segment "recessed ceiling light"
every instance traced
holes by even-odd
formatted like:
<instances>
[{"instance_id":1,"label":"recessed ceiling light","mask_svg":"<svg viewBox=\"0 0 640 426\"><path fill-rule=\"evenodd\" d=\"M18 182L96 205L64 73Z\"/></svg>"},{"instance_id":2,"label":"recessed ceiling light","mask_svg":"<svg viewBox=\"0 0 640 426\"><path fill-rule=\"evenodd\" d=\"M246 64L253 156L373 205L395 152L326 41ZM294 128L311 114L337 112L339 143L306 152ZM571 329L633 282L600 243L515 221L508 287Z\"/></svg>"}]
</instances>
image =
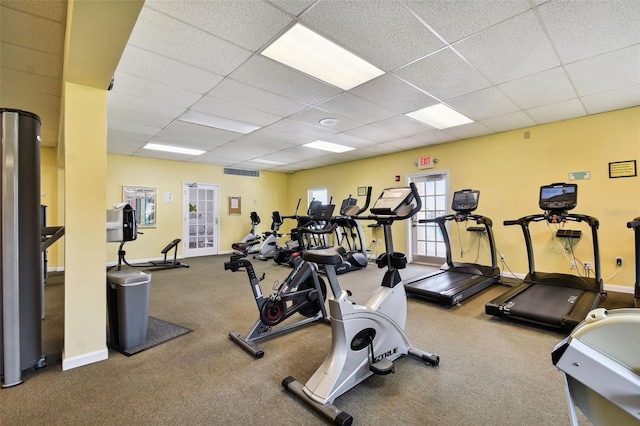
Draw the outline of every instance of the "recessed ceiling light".
<instances>
[{"instance_id":1,"label":"recessed ceiling light","mask_svg":"<svg viewBox=\"0 0 640 426\"><path fill-rule=\"evenodd\" d=\"M320 140L305 144L303 146L311 148L323 150L332 152L337 153L347 152L348 151L356 149L351 147L350 147L329 142L321 141Z\"/></svg>"},{"instance_id":2,"label":"recessed ceiling light","mask_svg":"<svg viewBox=\"0 0 640 426\"><path fill-rule=\"evenodd\" d=\"M334 118L326 118L319 120L319 124L323 125L324 126L333 126L337 124L338 122L338 120Z\"/></svg>"},{"instance_id":3,"label":"recessed ceiling light","mask_svg":"<svg viewBox=\"0 0 640 426\"><path fill-rule=\"evenodd\" d=\"M206 152L206 151L194 149L173 146L165 145L161 145L152 143L148 143L142 148L145 149L154 150L174 153L190 155L200 155Z\"/></svg>"},{"instance_id":4,"label":"recessed ceiling light","mask_svg":"<svg viewBox=\"0 0 640 426\"><path fill-rule=\"evenodd\" d=\"M283 165L287 164L287 163L270 160L262 159L256 159L248 160L251 162L269 165Z\"/></svg>"},{"instance_id":5,"label":"recessed ceiling light","mask_svg":"<svg viewBox=\"0 0 640 426\"><path fill-rule=\"evenodd\" d=\"M406 114L406 115L440 130L465 124L472 123L472 120L443 104L437 104Z\"/></svg>"},{"instance_id":6,"label":"recessed ceiling light","mask_svg":"<svg viewBox=\"0 0 640 426\"><path fill-rule=\"evenodd\" d=\"M188 111L179 118L179 121L187 122L205 126L234 132L244 134L250 133L261 128L261 127L246 123L199 112L190 110Z\"/></svg>"},{"instance_id":7,"label":"recessed ceiling light","mask_svg":"<svg viewBox=\"0 0 640 426\"><path fill-rule=\"evenodd\" d=\"M344 90L348 90L383 74L383 71L348 51L300 24L297 23L260 53L265 56L310 75Z\"/></svg>"}]
</instances>

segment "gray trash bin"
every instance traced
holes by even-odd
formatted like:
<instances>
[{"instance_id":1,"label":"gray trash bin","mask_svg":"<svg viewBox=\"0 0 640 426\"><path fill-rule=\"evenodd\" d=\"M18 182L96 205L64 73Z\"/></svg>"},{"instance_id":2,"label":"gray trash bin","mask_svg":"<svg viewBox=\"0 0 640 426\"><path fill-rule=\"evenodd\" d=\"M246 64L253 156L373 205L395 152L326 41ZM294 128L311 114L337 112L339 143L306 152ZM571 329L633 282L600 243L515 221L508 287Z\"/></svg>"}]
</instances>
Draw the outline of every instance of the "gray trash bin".
<instances>
[{"instance_id":1,"label":"gray trash bin","mask_svg":"<svg viewBox=\"0 0 640 426\"><path fill-rule=\"evenodd\" d=\"M139 271L127 270L107 273L107 297L110 343L120 349L127 350L145 343L148 325L150 284L152 275Z\"/></svg>"}]
</instances>

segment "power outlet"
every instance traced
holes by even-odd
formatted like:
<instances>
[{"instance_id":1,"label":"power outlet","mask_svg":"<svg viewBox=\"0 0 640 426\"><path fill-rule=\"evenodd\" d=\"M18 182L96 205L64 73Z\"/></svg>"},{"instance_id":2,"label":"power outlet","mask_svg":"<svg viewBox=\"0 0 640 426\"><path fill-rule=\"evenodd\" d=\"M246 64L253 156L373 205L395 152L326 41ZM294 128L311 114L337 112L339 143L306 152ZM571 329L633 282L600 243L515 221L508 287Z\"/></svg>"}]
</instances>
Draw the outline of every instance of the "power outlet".
<instances>
[{"instance_id":1,"label":"power outlet","mask_svg":"<svg viewBox=\"0 0 640 426\"><path fill-rule=\"evenodd\" d=\"M505 262L505 255L501 254L500 255L500 260L501 262Z\"/></svg>"},{"instance_id":2,"label":"power outlet","mask_svg":"<svg viewBox=\"0 0 640 426\"><path fill-rule=\"evenodd\" d=\"M592 262L583 262L583 266L585 270L591 270L592 268Z\"/></svg>"},{"instance_id":3,"label":"power outlet","mask_svg":"<svg viewBox=\"0 0 640 426\"><path fill-rule=\"evenodd\" d=\"M623 258L621 257L617 257L616 260L616 264L619 268L620 267L623 265Z\"/></svg>"}]
</instances>

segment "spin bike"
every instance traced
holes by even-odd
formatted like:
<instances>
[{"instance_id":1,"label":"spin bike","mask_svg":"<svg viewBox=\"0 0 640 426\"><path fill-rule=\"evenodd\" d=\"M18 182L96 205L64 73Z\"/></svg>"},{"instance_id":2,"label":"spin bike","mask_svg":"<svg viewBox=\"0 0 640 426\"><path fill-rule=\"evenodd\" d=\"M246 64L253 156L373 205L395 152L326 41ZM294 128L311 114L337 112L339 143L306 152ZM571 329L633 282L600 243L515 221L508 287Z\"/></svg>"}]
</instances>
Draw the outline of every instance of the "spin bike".
<instances>
[{"instance_id":1,"label":"spin bike","mask_svg":"<svg viewBox=\"0 0 640 426\"><path fill-rule=\"evenodd\" d=\"M349 300L350 292L340 289L335 268L343 262L344 249L336 248L304 251L303 260L323 265L333 296L329 300L330 319L332 332L332 348L322 364L304 385L291 376L283 380L282 385L320 413L339 425L350 425L353 420L352 416L333 405L334 400L373 374L385 375L394 372L393 361L406 354L433 366L439 365L439 356L413 348L404 332L407 312L407 299L402 280L398 271L406 266L405 254L393 252L392 225L395 221L408 219L421 210L421 198L413 182L410 187L392 188L385 189L370 211L372 215L353 218L364 220L372 220L383 226L386 252L377 259L378 268L387 268L381 285L363 306Z\"/></svg>"},{"instance_id":2,"label":"spin bike","mask_svg":"<svg viewBox=\"0 0 640 426\"><path fill-rule=\"evenodd\" d=\"M295 264L292 271L270 296L264 298L259 282L265 279L265 274L258 278L251 262L242 255L232 255L230 260L224 264L226 270L236 271L243 269L247 272L250 284L259 312L259 317L246 336L234 331L228 333L231 339L256 358L262 358L265 351L255 343L284 334L317 321L328 323L328 316L325 308L326 290L326 285L322 279L317 273L317 265L299 259ZM299 313L304 317L294 322L289 322L285 325L279 325L295 313Z\"/></svg>"}]
</instances>

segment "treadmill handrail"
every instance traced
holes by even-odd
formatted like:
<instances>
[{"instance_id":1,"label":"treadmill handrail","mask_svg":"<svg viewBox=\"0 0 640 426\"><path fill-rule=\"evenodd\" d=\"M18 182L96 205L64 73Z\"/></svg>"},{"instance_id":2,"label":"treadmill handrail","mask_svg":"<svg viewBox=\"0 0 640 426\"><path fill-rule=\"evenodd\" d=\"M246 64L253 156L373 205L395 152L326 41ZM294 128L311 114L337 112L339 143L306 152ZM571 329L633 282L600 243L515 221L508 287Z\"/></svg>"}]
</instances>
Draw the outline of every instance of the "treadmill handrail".
<instances>
[{"instance_id":1,"label":"treadmill handrail","mask_svg":"<svg viewBox=\"0 0 640 426\"><path fill-rule=\"evenodd\" d=\"M492 229L493 222L490 218L477 214L465 214L465 220L475 220L477 224L485 225L490 248L491 266L494 271L498 268L495 244ZM440 216L435 218L418 220L418 223L437 223L445 241L446 250L445 257L447 265L451 268L454 264L452 259L450 243L448 232L446 229L445 222L455 220L458 214L448 214L450 215Z\"/></svg>"},{"instance_id":2,"label":"treadmill handrail","mask_svg":"<svg viewBox=\"0 0 640 426\"><path fill-rule=\"evenodd\" d=\"M561 217L567 221L582 222L586 222L590 227L592 232L593 255L595 279L600 291L603 292L603 284L602 280L597 231L599 227L599 219L588 215L572 213L566 213ZM533 250L533 246L529 229L529 222L537 222L548 219L549 212L525 216L518 219L505 221L502 223L506 226L519 224L523 230L529 263L529 273L534 276L535 270Z\"/></svg>"}]
</instances>

